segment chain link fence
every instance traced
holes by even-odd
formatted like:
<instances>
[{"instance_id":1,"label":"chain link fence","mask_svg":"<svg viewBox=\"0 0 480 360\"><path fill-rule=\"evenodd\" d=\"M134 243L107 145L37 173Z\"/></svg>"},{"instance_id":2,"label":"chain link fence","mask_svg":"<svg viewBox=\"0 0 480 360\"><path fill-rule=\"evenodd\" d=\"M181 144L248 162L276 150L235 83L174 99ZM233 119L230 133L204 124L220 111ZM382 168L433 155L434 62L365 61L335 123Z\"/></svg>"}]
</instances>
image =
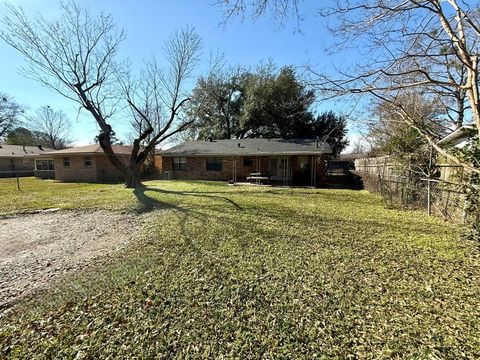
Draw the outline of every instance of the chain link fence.
<instances>
[{"instance_id":1,"label":"chain link fence","mask_svg":"<svg viewBox=\"0 0 480 360\"><path fill-rule=\"evenodd\" d=\"M384 198L388 206L423 210L430 215L436 215L441 216L447 220L458 223L464 223L466 220L465 209L465 199L464 186L460 183L456 183L445 181L441 177L433 178L417 173L411 169L398 166L390 157L380 157L376 158L360 159L355 162L356 168L353 172L361 177L363 182L364 188L370 191L378 193Z\"/></svg>"},{"instance_id":2,"label":"chain link fence","mask_svg":"<svg viewBox=\"0 0 480 360\"><path fill-rule=\"evenodd\" d=\"M465 213L464 209L465 197L462 186L458 184L449 183L436 179L422 179L417 182L409 181L407 177L391 177L383 178L378 174L373 174L360 171L354 171L357 175L361 176L365 189L378 193L384 198L388 206L424 210L430 215L439 215L450 221L461 223L465 222Z\"/></svg>"}]
</instances>

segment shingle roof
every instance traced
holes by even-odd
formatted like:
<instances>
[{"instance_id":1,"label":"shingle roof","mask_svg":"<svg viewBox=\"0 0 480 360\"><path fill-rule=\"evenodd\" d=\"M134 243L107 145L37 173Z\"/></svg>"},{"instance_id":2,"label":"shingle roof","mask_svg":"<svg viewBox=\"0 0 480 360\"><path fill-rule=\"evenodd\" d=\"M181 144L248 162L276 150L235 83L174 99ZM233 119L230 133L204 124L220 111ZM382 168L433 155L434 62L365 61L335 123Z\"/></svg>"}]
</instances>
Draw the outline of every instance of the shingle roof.
<instances>
[{"instance_id":1,"label":"shingle roof","mask_svg":"<svg viewBox=\"0 0 480 360\"><path fill-rule=\"evenodd\" d=\"M314 155L331 153L331 147L326 143L312 139L272 139L257 138L253 139L236 139L205 141L188 141L158 153L163 156L238 156L284 155Z\"/></svg>"},{"instance_id":2,"label":"shingle roof","mask_svg":"<svg viewBox=\"0 0 480 360\"><path fill-rule=\"evenodd\" d=\"M104 154L103 150L98 143L93 145L89 145L69 148L61 150L57 150L49 152L48 155L60 155L91 154ZM132 146L112 145L114 153L119 154L125 154L127 155L131 153Z\"/></svg>"},{"instance_id":3,"label":"shingle roof","mask_svg":"<svg viewBox=\"0 0 480 360\"><path fill-rule=\"evenodd\" d=\"M6 157L10 158L15 157L15 158L22 157L29 155L34 155L43 154L55 150L53 149L36 146L9 145L1 144L0 147L0 157Z\"/></svg>"}]
</instances>

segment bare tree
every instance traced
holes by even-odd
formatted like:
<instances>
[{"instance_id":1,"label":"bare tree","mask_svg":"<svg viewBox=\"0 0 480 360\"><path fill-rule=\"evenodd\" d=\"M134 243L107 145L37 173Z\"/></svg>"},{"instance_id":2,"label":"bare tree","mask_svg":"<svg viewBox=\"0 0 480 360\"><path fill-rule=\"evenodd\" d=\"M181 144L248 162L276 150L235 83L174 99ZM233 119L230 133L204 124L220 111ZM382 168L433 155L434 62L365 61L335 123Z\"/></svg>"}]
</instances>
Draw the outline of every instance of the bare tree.
<instances>
[{"instance_id":1,"label":"bare tree","mask_svg":"<svg viewBox=\"0 0 480 360\"><path fill-rule=\"evenodd\" d=\"M278 25L282 26L287 18L292 17L296 22L296 30L300 31L301 29L300 25L303 19L300 8L301 8L301 0L232 0L218 0L214 3L224 9L224 17L222 22L225 26L230 21L232 17L239 15L243 17L246 11L250 11L253 17L259 17L267 13L270 13L273 19Z\"/></svg>"},{"instance_id":2,"label":"bare tree","mask_svg":"<svg viewBox=\"0 0 480 360\"><path fill-rule=\"evenodd\" d=\"M349 96L353 94L364 94L394 105L400 119L422 135L438 152L454 162L478 174L480 170L470 162L463 159L449 149L438 145L431 133L415 121L399 100L410 91L417 91L423 94L427 94L443 103L445 114L455 120L457 126L463 123L465 114L470 114L471 120L475 123L480 134L480 101L478 84L479 76L478 62L480 26L478 5L474 7L465 2L453 0L336 0L331 7L319 6L318 13L327 22L327 27L339 42L333 49L339 51L346 46L361 44L366 51L363 62L351 69L337 69L338 75L320 73L310 67L311 83L324 97ZM256 17L270 11L287 15L301 3L297 0L274 1L270 0L256 0L249 5L261 10L255 12ZM247 11L249 4L242 0L235 2L221 1L227 8L226 15ZM333 19L332 25L328 24L328 19Z\"/></svg>"},{"instance_id":3,"label":"bare tree","mask_svg":"<svg viewBox=\"0 0 480 360\"><path fill-rule=\"evenodd\" d=\"M23 108L10 97L3 93L0 93L0 140L14 127L19 124L19 117L23 112Z\"/></svg>"},{"instance_id":4,"label":"bare tree","mask_svg":"<svg viewBox=\"0 0 480 360\"><path fill-rule=\"evenodd\" d=\"M451 151L438 145L435 137L430 128L422 126L401 101L402 97L407 93L413 91L426 94L438 99L453 98L457 104L457 124L462 123L465 109L462 97L467 96L472 119L480 133L480 112L478 88L478 37L480 33L480 24L477 17L478 9L471 9L466 5L455 0L442 1L438 0L410 1L393 0L387 1L371 0L369 1L338 1L336 8L326 9L321 14L327 17L334 16L340 20L340 25L330 28L332 32L347 42L355 39L366 43L379 60L372 60L368 63L356 68L352 75L342 71L340 77L336 78L313 72L316 77L313 83L316 87L335 96L356 93L364 93L393 105L400 119L416 130L442 155L476 173L480 173L480 170Z\"/></svg>"},{"instance_id":5,"label":"bare tree","mask_svg":"<svg viewBox=\"0 0 480 360\"><path fill-rule=\"evenodd\" d=\"M367 124L368 136L368 140L371 145L373 150L386 153L399 155L403 153L414 152L418 146L427 143L425 139L414 129L404 122L402 116L398 116L398 110L396 105L382 100L376 100L369 115L371 121ZM412 91L397 100L402 103L403 108L408 112L410 118L415 119L415 123L423 129L427 129L437 141L445 135L447 131L446 122L438 121L441 115L437 101L433 101L416 92Z\"/></svg>"},{"instance_id":6,"label":"bare tree","mask_svg":"<svg viewBox=\"0 0 480 360\"><path fill-rule=\"evenodd\" d=\"M199 59L199 52L201 48L201 39L193 28L184 28L173 33L166 42L164 50L168 65L166 69L161 69L155 58L148 62L138 78L133 80L129 77L122 84L122 89L133 118L132 123L137 132L138 136L133 142L132 154L136 154L136 159L130 158L130 168L138 174L142 165L148 157L154 155L155 147L175 135L187 129L192 125L192 121L185 120L183 115L184 106L190 99L185 92L185 82L191 75L193 69Z\"/></svg>"},{"instance_id":7,"label":"bare tree","mask_svg":"<svg viewBox=\"0 0 480 360\"><path fill-rule=\"evenodd\" d=\"M69 138L71 130L71 122L63 111L53 109L49 106L42 106L36 111L34 115L28 118L28 122L30 129L40 134L44 140L45 146L56 149L61 149L66 147L70 141Z\"/></svg>"},{"instance_id":8,"label":"bare tree","mask_svg":"<svg viewBox=\"0 0 480 360\"><path fill-rule=\"evenodd\" d=\"M114 62L120 44L125 37L123 31L118 30L111 16L102 13L97 16L92 15L86 8L82 8L73 1L61 3L62 15L57 21L50 21L42 17L35 19L29 19L20 7L8 6L9 14L2 19L7 28L0 37L24 56L28 65L23 71L25 75L41 83L64 96L78 103L93 116L100 129L98 137L101 146L109 160L126 178L126 188L141 187L140 177L140 169L148 153L159 143L185 127L181 126L173 129L182 106L189 99L182 93L184 81L188 78L201 44L198 36L192 29L178 32L171 37L165 47L165 54L169 67L162 76L162 80L155 85L163 88L154 88L152 95L157 91L168 95L169 99L163 97L164 113L165 119L161 128L155 129L153 125L153 117L160 116L160 112L154 112L151 108L147 110L137 103L136 86L118 87L121 72ZM111 126L114 114L123 108L123 102L130 106L146 125L134 141L128 163L126 163L113 152L111 137L114 133ZM143 147L141 146L152 133L151 140ZM153 101L151 96L148 101Z\"/></svg>"}]
</instances>

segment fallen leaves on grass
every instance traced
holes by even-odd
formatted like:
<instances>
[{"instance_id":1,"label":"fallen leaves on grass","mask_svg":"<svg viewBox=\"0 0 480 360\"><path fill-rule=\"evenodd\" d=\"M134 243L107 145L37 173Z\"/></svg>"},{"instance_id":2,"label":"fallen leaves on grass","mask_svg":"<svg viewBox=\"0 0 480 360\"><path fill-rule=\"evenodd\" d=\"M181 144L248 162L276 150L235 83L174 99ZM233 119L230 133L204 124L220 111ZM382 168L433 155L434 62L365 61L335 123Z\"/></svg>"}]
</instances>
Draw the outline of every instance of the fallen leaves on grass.
<instances>
[{"instance_id":1,"label":"fallen leaves on grass","mask_svg":"<svg viewBox=\"0 0 480 360\"><path fill-rule=\"evenodd\" d=\"M1 325L0 342L6 346L12 358L84 357L89 358L352 358L475 358L480 356L480 285L478 281L480 270L478 250L456 238L454 227L420 213L384 209L379 198L364 192L325 190L233 188L213 183L191 182L157 182L144 195L170 206L170 210L157 211L145 226L143 241L130 247L115 264L99 269L97 273L79 276L56 291L45 294L40 304L33 302L21 304Z\"/></svg>"}]
</instances>

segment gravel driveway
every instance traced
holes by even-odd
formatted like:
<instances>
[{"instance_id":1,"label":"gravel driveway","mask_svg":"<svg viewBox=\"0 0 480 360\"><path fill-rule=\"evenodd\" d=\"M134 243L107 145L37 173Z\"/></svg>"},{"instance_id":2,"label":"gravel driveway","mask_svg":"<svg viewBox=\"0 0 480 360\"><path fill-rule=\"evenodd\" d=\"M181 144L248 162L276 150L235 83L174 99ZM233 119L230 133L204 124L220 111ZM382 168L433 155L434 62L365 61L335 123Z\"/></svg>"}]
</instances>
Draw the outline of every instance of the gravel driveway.
<instances>
[{"instance_id":1,"label":"gravel driveway","mask_svg":"<svg viewBox=\"0 0 480 360\"><path fill-rule=\"evenodd\" d=\"M136 226L139 222L134 215L116 213L105 211L74 211L62 212L58 211L24 215L19 215L14 217L0 218L0 312L11 304L15 299L47 284L52 280L65 272L78 270L88 264L104 259L114 252L122 248L132 239Z\"/></svg>"}]
</instances>

